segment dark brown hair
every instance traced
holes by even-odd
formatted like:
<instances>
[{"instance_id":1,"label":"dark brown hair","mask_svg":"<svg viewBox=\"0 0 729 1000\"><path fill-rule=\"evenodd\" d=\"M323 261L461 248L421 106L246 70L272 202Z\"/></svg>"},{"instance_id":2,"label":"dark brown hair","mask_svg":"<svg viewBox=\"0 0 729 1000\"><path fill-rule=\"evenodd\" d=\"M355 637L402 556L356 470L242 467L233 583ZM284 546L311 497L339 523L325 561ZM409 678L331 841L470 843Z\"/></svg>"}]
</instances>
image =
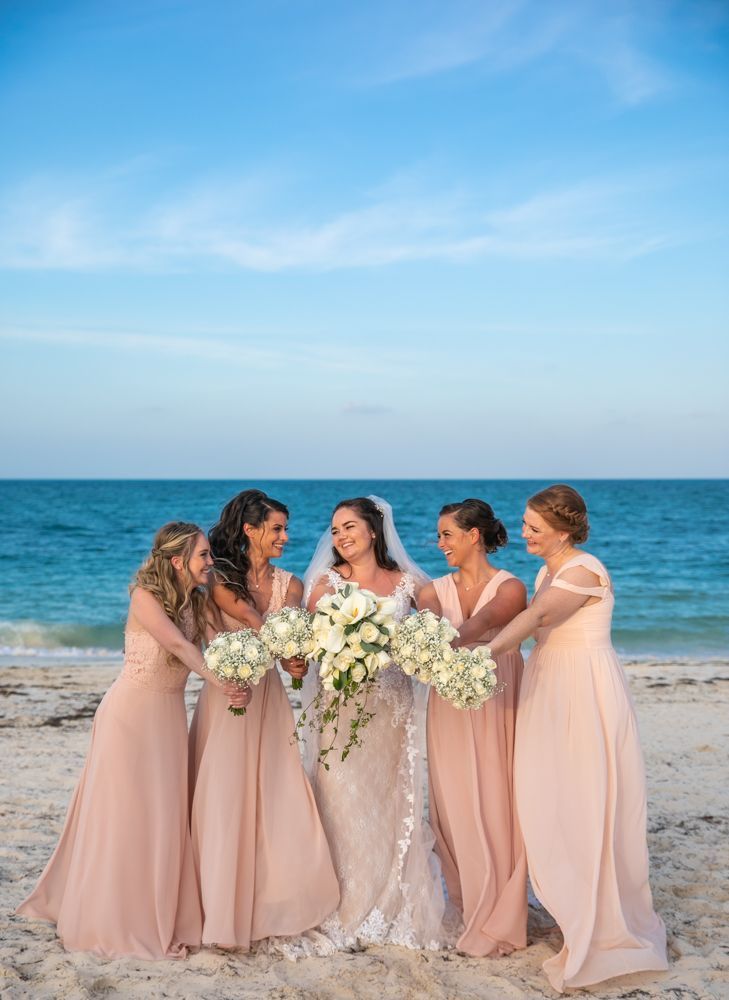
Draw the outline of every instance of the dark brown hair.
<instances>
[{"instance_id":1,"label":"dark brown hair","mask_svg":"<svg viewBox=\"0 0 729 1000\"><path fill-rule=\"evenodd\" d=\"M384 532L383 513L372 500L367 497L357 497L352 499L342 500L336 505L332 513L332 517L340 509L349 508L355 511L367 524L374 534L374 553L378 567L389 570L397 570L401 569L388 553ZM334 559L333 566L337 567L343 565L346 561L333 546L332 550Z\"/></svg>"},{"instance_id":2,"label":"dark brown hair","mask_svg":"<svg viewBox=\"0 0 729 1000\"><path fill-rule=\"evenodd\" d=\"M271 512L280 512L288 518L289 512L286 506L257 489L249 489L240 493L225 505L218 521L210 530L208 536L216 574L222 583L237 596L250 603L254 603L247 584L247 576L250 566L250 558L248 553L249 539L244 530L245 523L258 527L262 525Z\"/></svg>"},{"instance_id":3,"label":"dark brown hair","mask_svg":"<svg viewBox=\"0 0 729 1000\"><path fill-rule=\"evenodd\" d=\"M453 516L456 523L462 530L468 531L474 528L478 529L484 549L488 554L507 544L508 540L508 534L503 522L496 517L491 506L484 501L476 498L469 498L460 502L447 504L441 508L439 516L448 515Z\"/></svg>"}]
</instances>

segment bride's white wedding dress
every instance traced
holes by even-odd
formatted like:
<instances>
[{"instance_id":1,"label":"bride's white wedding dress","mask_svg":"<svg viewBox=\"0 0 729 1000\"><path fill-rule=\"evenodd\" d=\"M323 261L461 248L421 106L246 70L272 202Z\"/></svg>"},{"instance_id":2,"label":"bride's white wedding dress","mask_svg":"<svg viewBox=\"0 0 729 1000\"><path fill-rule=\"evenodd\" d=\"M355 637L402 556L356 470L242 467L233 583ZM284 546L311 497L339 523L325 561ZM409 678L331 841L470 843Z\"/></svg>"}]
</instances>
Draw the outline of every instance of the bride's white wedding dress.
<instances>
[{"instance_id":1,"label":"bride's white wedding dress","mask_svg":"<svg viewBox=\"0 0 729 1000\"><path fill-rule=\"evenodd\" d=\"M362 732L362 745L354 747L343 762L334 750L328 755L329 770L314 764L312 784L340 886L340 906L318 930L337 950L364 945L390 943L413 948L437 948L443 945L444 898L438 862L432 851L433 836L424 818L423 787L424 763L424 686L417 706L412 680L393 664L379 672L366 706L374 715ZM398 621L408 615L416 586L413 576L406 572L392 594L396 604L395 616ZM340 712L339 733L347 732L355 710L351 704ZM347 582L332 568L325 574L332 591ZM329 742L326 733L317 739Z\"/></svg>"},{"instance_id":2,"label":"bride's white wedding dress","mask_svg":"<svg viewBox=\"0 0 729 1000\"><path fill-rule=\"evenodd\" d=\"M331 742L331 733L318 734L318 727L304 726L304 757L340 887L340 906L317 928L297 937L271 939L266 946L291 958L355 949L367 945L395 944L415 949L439 949L455 942L459 919L451 907L444 925L445 900L439 862L433 851L434 837L425 819L425 719L428 688L406 676L398 666L391 664L379 672L368 697L366 709L374 714L361 733L361 745L353 747L345 760L341 760L342 733L347 733L356 710L352 704L341 709L337 745L327 756L328 770L318 763L318 750ZM388 554L405 572L390 596L395 602L394 618L401 620L410 612L416 589L428 579L407 554L395 528L390 505L380 497L370 496L383 517L383 528ZM332 543L330 531L324 531L305 576L305 601L321 581L333 592L348 582L332 567ZM307 706L321 690L316 665L312 664L303 686L302 703ZM306 863L306 845L302 845L302 864Z\"/></svg>"}]
</instances>

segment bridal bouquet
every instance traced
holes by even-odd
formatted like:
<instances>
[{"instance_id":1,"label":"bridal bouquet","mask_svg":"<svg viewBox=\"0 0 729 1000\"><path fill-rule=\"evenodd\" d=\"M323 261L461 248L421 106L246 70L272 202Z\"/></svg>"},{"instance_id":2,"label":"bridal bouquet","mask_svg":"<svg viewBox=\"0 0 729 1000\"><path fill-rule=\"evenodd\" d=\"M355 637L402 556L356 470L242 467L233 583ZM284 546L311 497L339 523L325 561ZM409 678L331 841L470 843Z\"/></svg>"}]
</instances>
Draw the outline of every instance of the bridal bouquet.
<instances>
[{"instance_id":1,"label":"bridal bouquet","mask_svg":"<svg viewBox=\"0 0 729 1000\"><path fill-rule=\"evenodd\" d=\"M463 709L478 709L501 689L495 676L496 665L491 657L489 647L482 646L472 650L461 648L453 651L453 657L447 662L443 662L434 669L431 680L432 687L438 694L456 708Z\"/></svg>"},{"instance_id":2,"label":"bridal bouquet","mask_svg":"<svg viewBox=\"0 0 729 1000\"><path fill-rule=\"evenodd\" d=\"M241 687L257 685L268 669L273 666L273 659L257 634L249 628L243 628L239 631L219 633L211 642L205 650L204 657L207 667L218 679L235 683ZM236 716L245 715L247 709L229 706L229 711Z\"/></svg>"},{"instance_id":3,"label":"bridal bouquet","mask_svg":"<svg viewBox=\"0 0 729 1000\"><path fill-rule=\"evenodd\" d=\"M345 760L351 749L360 743L360 732L373 716L366 711L367 697L379 671L389 666L390 658L387 648L395 628L395 601L391 598L380 597L354 583L349 583L332 594L323 596L317 603L312 625L314 645L312 658L320 663L319 674L322 689L311 705L315 718L319 720L319 733L331 726L332 740L319 751L319 760L328 769L326 758L334 747L338 733L341 708L352 700L355 707L354 717L350 721L348 738L342 749L341 760ZM296 733L307 719L308 709L301 713Z\"/></svg>"},{"instance_id":4,"label":"bridal bouquet","mask_svg":"<svg viewBox=\"0 0 729 1000\"><path fill-rule=\"evenodd\" d=\"M450 643L459 633L446 618L438 618L432 611L422 611L408 616L397 624L391 640L390 651L392 660L400 666L404 673L428 684L438 668L446 668L453 660L456 654Z\"/></svg>"},{"instance_id":5,"label":"bridal bouquet","mask_svg":"<svg viewBox=\"0 0 729 1000\"><path fill-rule=\"evenodd\" d=\"M259 637L272 657L277 659L299 657L304 658L311 657L315 648L313 629L313 617L309 611L299 607L284 607L279 611L268 616L259 633ZM291 684L292 689L300 690L302 686L302 679L293 678Z\"/></svg>"}]
</instances>

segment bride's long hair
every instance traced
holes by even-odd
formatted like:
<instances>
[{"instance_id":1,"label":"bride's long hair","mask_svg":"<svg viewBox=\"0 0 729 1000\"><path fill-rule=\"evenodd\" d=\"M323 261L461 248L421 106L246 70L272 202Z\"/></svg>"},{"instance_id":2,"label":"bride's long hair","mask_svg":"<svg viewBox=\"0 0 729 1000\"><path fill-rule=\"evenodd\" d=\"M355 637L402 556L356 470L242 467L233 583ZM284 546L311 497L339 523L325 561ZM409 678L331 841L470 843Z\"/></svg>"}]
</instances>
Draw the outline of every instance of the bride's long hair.
<instances>
[{"instance_id":1,"label":"bride's long hair","mask_svg":"<svg viewBox=\"0 0 729 1000\"><path fill-rule=\"evenodd\" d=\"M332 513L332 518L339 509L348 508L354 510L367 524L374 534L374 554L378 567L388 570L400 570L401 568L389 553L384 530L384 513L370 497L357 497L340 501L335 507ZM348 563L332 545L333 562L332 564L335 569Z\"/></svg>"},{"instance_id":2,"label":"bride's long hair","mask_svg":"<svg viewBox=\"0 0 729 1000\"><path fill-rule=\"evenodd\" d=\"M225 505L216 524L210 529L208 537L214 562L214 571L220 582L238 597L252 605L255 603L248 587L247 576L251 563L249 552L250 540L244 529L244 524L260 527L271 512L279 512L289 517L288 507L257 489L248 489L238 494Z\"/></svg>"},{"instance_id":3,"label":"bride's long hair","mask_svg":"<svg viewBox=\"0 0 729 1000\"><path fill-rule=\"evenodd\" d=\"M130 586L130 592L137 586L152 593L161 604L167 616L181 631L183 615L187 608L192 609L195 632L191 642L200 642L205 636L207 596L206 592L195 584L189 571L189 562L194 550L197 538L204 533L198 525L187 522L169 522L159 529L154 538L152 549L136 573ZM183 569L181 575L176 571L171 561L174 556L181 557Z\"/></svg>"}]
</instances>

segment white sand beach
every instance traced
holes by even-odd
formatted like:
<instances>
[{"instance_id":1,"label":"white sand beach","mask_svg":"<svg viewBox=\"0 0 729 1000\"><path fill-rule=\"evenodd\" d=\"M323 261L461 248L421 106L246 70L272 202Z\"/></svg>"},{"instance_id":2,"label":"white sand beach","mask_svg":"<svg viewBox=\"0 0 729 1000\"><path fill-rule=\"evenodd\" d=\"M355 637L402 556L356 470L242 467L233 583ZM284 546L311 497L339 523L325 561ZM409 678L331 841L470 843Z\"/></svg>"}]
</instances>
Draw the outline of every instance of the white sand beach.
<instances>
[{"instance_id":1,"label":"white sand beach","mask_svg":"<svg viewBox=\"0 0 729 1000\"><path fill-rule=\"evenodd\" d=\"M14 917L13 910L34 885L56 841L87 748L93 712L119 668L115 666L65 666L9 665L0 667L0 700L2 812L0 816L0 996L11 998L228 998L337 998L357 1000L433 997L442 1000L554 997L540 965L560 944L560 935L547 914L538 906L530 909L529 947L506 958L474 959L447 952L412 952L391 946L292 963L281 957L204 950L180 962L106 961L87 954L66 954L49 925ZM664 662L628 664L628 672L637 707L648 773L651 868L655 907L668 925L670 968L667 973L628 976L588 990L569 991L571 995L688 1000L729 997L729 794L726 771L729 742L729 662L708 661L700 663ZM194 703L198 681L189 681L188 704Z\"/></svg>"}]
</instances>

